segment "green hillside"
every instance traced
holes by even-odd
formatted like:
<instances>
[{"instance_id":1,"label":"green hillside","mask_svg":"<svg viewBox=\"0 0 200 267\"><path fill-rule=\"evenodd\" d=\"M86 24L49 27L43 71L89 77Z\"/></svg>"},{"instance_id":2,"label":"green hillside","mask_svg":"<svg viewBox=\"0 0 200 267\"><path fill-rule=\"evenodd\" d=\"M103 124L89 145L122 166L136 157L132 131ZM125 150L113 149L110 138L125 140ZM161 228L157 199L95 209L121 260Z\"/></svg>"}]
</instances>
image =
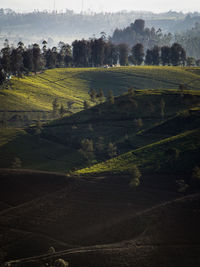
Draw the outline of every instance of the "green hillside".
<instances>
[{"instance_id":1,"label":"green hillside","mask_svg":"<svg viewBox=\"0 0 200 267\"><path fill-rule=\"evenodd\" d=\"M187 131L172 137L168 138L162 140L148 145L129 152L99 164L97 164L89 168L83 169L77 172L80 174L86 174L91 173L95 174L108 173L120 173L127 172L131 169L133 165L139 166L142 170L147 171L157 171L161 168L163 168L169 172L180 171L190 171L195 165L199 163L200 149L200 129L194 129L196 130ZM175 159L171 158L167 155L167 150L176 148L179 154L179 158Z\"/></svg>"},{"instance_id":2,"label":"green hillside","mask_svg":"<svg viewBox=\"0 0 200 267\"><path fill-rule=\"evenodd\" d=\"M167 67L152 67L142 66L140 67L119 67L106 69L104 68L70 68L46 70L45 72L35 75L24 77L19 79L14 77L12 79L9 86L0 89L0 110L22 110L26 111L37 110L41 110L48 111L52 109L52 101L56 98L65 105L67 100L73 100L76 104L74 108L82 109L83 100L89 99L88 91L92 89L98 90L103 89L105 96L109 90L113 90L114 95L119 95L125 92L128 88L133 87L137 89L177 89L180 84L188 84L187 88L195 90L200 88L199 68Z\"/></svg>"},{"instance_id":3,"label":"green hillside","mask_svg":"<svg viewBox=\"0 0 200 267\"><path fill-rule=\"evenodd\" d=\"M37 135L35 127L31 127L24 129L1 128L0 133L0 168L8 168L12 166L13 160L17 157L21 159L22 163L21 167L27 169L66 172L70 170L80 169L109 159L108 148L110 141L116 146L116 151L118 155L143 147L170 137L178 135L186 131L190 131L198 128L200 124L199 112L198 111L199 95L195 96L193 91L182 96L178 91L157 90L137 90L133 95L127 94L115 98L115 104L110 104L107 102L98 105L91 108L42 125L41 133ZM89 162L80 152L81 142L87 139L92 140L93 144L94 154L93 160ZM161 116L160 103L162 99L165 103L164 116ZM141 125L137 124L140 119ZM99 144L102 146L99 151ZM81 173L85 173L84 169Z\"/></svg>"}]
</instances>

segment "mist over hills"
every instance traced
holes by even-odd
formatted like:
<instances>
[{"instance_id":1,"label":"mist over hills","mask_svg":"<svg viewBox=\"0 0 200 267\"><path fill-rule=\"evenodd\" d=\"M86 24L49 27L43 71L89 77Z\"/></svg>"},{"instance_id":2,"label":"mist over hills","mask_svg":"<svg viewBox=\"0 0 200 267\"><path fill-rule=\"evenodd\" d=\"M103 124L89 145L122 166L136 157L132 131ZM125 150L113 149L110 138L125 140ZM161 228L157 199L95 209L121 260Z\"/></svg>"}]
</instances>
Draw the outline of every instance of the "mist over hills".
<instances>
[{"instance_id":1,"label":"mist over hills","mask_svg":"<svg viewBox=\"0 0 200 267\"><path fill-rule=\"evenodd\" d=\"M0 8L0 45L2 48L5 38L8 38L11 44L16 44L22 40L25 44L29 44L33 42L41 43L43 39L47 40L50 47L56 44L61 40L70 43L75 39L89 38L94 36L98 37L101 32L106 32L107 36L112 35L116 28L122 29L126 27L136 19L144 19L147 27L153 27L157 29L161 28L163 33L171 32L172 34L188 30L194 27L196 23L200 23L200 13L196 12L192 13L186 13L170 11L165 13L156 13L141 11L132 11L130 12L124 11L113 13L91 13L93 12L75 13L69 9L62 13L43 11L35 11L31 13L17 13L10 9L6 9Z\"/></svg>"}]
</instances>

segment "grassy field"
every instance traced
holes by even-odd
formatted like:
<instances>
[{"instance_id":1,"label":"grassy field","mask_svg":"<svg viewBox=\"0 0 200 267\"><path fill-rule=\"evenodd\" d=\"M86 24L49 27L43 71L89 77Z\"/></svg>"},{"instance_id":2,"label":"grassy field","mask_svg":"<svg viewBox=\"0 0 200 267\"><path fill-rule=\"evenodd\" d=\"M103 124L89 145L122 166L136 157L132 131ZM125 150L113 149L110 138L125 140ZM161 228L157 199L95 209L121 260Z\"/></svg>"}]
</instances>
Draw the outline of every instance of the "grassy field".
<instances>
[{"instance_id":1,"label":"grassy field","mask_svg":"<svg viewBox=\"0 0 200 267\"><path fill-rule=\"evenodd\" d=\"M125 92L128 88L133 87L137 89L178 89L180 84L188 84L188 90L196 90L200 88L200 83L199 68L166 67L152 67L142 66L140 67L120 67L107 69L101 68L71 68L47 70L43 73L21 78L20 79L13 77L13 78L9 87L0 90L0 110L22 110L26 111L37 110L42 110L47 111L52 110L52 101L56 98L58 98L59 103L63 103L65 107L68 100L75 101L74 111L82 109L83 104L83 100L89 100L88 92L92 89L98 90L103 89L105 96L109 90L112 90L115 95L119 95Z\"/></svg>"}]
</instances>

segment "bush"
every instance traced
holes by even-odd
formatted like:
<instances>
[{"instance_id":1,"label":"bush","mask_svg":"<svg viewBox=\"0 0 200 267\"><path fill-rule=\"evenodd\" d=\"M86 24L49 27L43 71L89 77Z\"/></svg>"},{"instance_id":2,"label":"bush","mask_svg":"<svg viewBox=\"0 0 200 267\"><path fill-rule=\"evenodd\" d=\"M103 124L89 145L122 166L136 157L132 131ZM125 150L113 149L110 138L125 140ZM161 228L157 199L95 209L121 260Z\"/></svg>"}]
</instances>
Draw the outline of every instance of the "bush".
<instances>
[{"instance_id":1,"label":"bush","mask_svg":"<svg viewBox=\"0 0 200 267\"><path fill-rule=\"evenodd\" d=\"M110 142L108 145L108 151L107 149L109 157L111 158L116 156L117 154L117 147L115 146L116 145Z\"/></svg>"},{"instance_id":2,"label":"bush","mask_svg":"<svg viewBox=\"0 0 200 267\"><path fill-rule=\"evenodd\" d=\"M12 163L12 166L10 166L14 169L22 168L21 167L22 162L20 158L16 157L16 159L15 157Z\"/></svg>"},{"instance_id":3,"label":"bush","mask_svg":"<svg viewBox=\"0 0 200 267\"><path fill-rule=\"evenodd\" d=\"M178 190L176 190L180 193L186 193L184 192L188 189L189 185L184 181L186 180L181 179L179 180L176 181L176 182L178 186Z\"/></svg>"},{"instance_id":4,"label":"bush","mask_svg":"<svg viewBox=\"0 0 200 267\"><path fill-rule=\"evenodd\" d=\"M141 177L142 176L140 171L136 165L133 165L130 171L129 172L131 176L130 185L131 187L135 187L139 186Z\"/></svg>"},{"instance_id":5,"label":"bush","mask_svg":"<svg viewBox=\"0 0 200 267\"><path fill-rule=\"evenodd\" d=\"M55 267L65 267L69 266L69 263L62 259L57 259L54 264Z\"/></svg>"},{"instance_id":6,"label":"bush","mask_svg":"<svg viewBox=\"0 0 200 267\"><path fill-rule=\"evenodd\" d=\"M192 174L192 178L197 181L200 182L200 167L196 166L193 170Z\"/></svg>"}]
</instances>

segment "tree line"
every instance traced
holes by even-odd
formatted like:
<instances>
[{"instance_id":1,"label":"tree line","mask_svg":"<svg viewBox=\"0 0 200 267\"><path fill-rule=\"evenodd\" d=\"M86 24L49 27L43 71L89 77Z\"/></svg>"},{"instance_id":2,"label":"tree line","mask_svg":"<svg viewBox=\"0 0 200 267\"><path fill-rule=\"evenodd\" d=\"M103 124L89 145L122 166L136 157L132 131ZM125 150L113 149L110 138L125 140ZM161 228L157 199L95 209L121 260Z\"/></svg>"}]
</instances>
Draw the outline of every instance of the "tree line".
<instances>
[{"instance_id":1,"label":"tree line","mask_svg":"<svg viewBox=\"0 0 200 267\"><path fill-rule=\"evenodd\" d=\"M1 51L0 58L0 84L12 75L20 77L24 74L26 75L32 72L36 73L42 70L63 67L93 67L112 66L118 64L123 66L132 65L140 65L143 63L149 65L186 65L186 52L180 44L175 43L171 46L155 46L151 49L147 49L146 53L142 43L135 44L131 49L127 44L123 43L117 45L106 39L107 38L104 32L100 38L92 38L88 40L83 39L81 40L76 40L70 45L63 42L59 42L58 47L49 48L47 47L48 43L44 40L41 47L36 43L27 47L21 42L18 43L17 47L10 47L8 40L5 40L4 47Z\"/></svg>"}]
</instances>

